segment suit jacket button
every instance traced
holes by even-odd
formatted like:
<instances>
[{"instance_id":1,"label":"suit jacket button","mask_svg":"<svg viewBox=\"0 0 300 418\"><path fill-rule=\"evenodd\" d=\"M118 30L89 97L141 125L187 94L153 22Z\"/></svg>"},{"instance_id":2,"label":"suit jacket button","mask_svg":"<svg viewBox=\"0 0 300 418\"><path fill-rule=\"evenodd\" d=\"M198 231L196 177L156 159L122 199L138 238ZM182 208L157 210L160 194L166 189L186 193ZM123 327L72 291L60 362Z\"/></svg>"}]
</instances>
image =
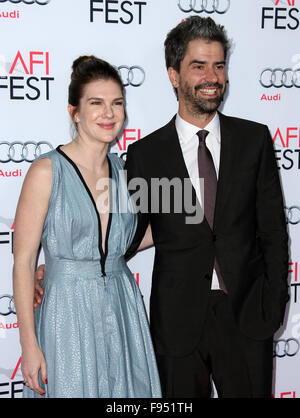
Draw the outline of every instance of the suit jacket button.
<instances>
[{"instance_id":1,"label":"suit jacket button","mask_svg":"<svg viewBox=\"0 0 300 418\"><path fill-rule=\"evenodd\" d=\"M210 280L211 280L212 276L210 274L206 274L204 277L205 279Z\"/></svg>"},{"instance_id":2,"label":"suit jacket button","mask_svg":"<svg viewBox=\"0 0 300 418\"><path fill-rule=\"evenodd\" d=\"M215 242L217 238L216 234L213 234L213 242Z\"/></svg>"}]
</instances>

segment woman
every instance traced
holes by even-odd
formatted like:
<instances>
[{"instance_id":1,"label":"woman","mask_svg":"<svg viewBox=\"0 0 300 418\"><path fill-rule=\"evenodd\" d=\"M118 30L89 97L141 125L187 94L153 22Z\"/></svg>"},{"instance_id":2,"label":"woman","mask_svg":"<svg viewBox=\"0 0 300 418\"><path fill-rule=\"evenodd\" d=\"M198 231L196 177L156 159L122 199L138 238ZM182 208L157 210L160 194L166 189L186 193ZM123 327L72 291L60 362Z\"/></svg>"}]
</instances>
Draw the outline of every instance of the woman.
<instances>
[{"instance_id":1,"label":"woman","mask_svg":"<svg viewBox=\"0 0 300 418\"><path fill-rule=\"evenodd\" d=\"M118 72L108 63L92 56L78 58L73 64L73 71L69 88L69 112L76 126L77 135L73 141L42 156L31 166L24 182L16 213L14 243L14 295L19 325L22 350L22 371L25 382L23 397L161 397L159 379L145 311L138 287L123 257L133 237L137 222L128 193L120 159L115 155L106 153L110 144L122 128L125 117L123 86ZM42 303L33 315L34 271L40 240L43 247L45 258L44 295ZM120 210L121 201L124 210L124 195L128 206L128 211ZM104 179L110 179L109 183L103 188Z\"/></svg>"}]
</instances>

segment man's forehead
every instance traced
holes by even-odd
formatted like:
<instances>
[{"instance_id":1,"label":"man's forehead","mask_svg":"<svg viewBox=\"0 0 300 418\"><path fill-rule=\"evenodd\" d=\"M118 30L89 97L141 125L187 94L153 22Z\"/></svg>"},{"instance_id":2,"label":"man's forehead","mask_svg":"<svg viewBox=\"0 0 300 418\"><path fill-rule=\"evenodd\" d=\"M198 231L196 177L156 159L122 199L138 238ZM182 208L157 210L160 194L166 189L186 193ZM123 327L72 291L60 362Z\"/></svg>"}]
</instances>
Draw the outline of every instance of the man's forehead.
<instances>
[{"instance_id":1,"label":"man's forehead","mask_svg":"<svg viewBox=\"0 0 300 418\"><path fill-rule=\"evenodd\" d=\"M201 39L194 39L196 40L191 40L188 44L184 58L194 56L196 60L197 58L201 60L201 56L207 56L215 57L217 61L224 61L224 50L223 46L220 42L216 41L209 41Z\"/></svg>"}]
</instances>

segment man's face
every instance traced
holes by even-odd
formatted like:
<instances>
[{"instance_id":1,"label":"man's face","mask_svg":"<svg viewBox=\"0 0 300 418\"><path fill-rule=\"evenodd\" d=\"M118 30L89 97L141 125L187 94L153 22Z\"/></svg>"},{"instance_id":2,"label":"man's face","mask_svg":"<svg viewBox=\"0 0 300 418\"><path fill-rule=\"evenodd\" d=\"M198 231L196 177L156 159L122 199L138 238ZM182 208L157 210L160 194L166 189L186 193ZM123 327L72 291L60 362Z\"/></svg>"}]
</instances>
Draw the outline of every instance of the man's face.
<instances>
[{"instance_id":1,"label":"man's face","mask_svg":"<svg viewBox=\"0 0 300 418\"><path fill-rule=\"evenodd\" d=\"M178 94L179 106L190 115L205 114L212 114L216 111L223 99L226 85L226 77L224 51L220 42L210 42L202 40L194 40L189 42L186 54L181 63L179 74L174 68L168 69L171 82L177 90Z\"/></svg>"}]
</instances>

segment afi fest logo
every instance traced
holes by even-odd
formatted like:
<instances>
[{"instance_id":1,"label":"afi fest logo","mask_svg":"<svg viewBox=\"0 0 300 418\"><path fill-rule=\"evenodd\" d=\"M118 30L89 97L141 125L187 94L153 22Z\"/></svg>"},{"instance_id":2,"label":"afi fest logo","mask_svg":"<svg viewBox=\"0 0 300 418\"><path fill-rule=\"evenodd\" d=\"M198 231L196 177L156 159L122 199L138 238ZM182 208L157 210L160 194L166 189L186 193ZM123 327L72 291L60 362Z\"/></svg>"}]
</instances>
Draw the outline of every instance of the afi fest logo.
<instances>
[{"instance_id":1,"label":"afi fest logo","mask_svg":"<svg viewBox=\"0 0 300 418\"><path fill-rule=\"evenodd\" d=\"M298 303L299 301L298 293L297 292L300 285L300 280L298 280L298 261L293 261L289 262L289 268L288 272L289 272L290 292L290 302L293 303ZM288 208L288 212L292 212L294 207L290 207L292 208Z\"/></svg>"},{"instance_id":2,"label":"afi fest logo","mask_svg":"<svg viewBox=\"0 0 300 418\"><path fill-rule=\"evenodd\" d=\"M112 148L112 151L125 161L126 161L128 142L131 143L141 139L141 129L133 129L125 128L122 133L122 136L117 137L115 143ZM118 151L116 152L113 151Z\"/></svg>"},{"instance_id":3,"label":"afi fest logo","mask_svg":"<svg viewBox=\"0 0 300 418\"><path fill-rule=\"evenodd\" d=\"M90 0L90 21L92 24L95 20L103 22L103 21L108 24L129 24L136 23L140 26L143 22L144 10L147 5L147 1L110 0Z\"/></svg>"},{"instance_id":4,"label":"afi fest logo","mask_svg":"<svg viewBox=\"0 0 300 418\"><path fill-rule=\"evenodd\" d=\"M269 3L272 3L274 7L262 7L261 26L262 29L266 29L285 30L295 30L299 28L300 12L296 4L300 0L269 0Z\"/></svg>"},{"instance_id":5,"label":"afi fest logo","mask_svg":"<svg viewBox=\"0 0 300 418\"><path fill-rule=\"evenodd\" d=\"M215 13L220 14L225 14L229 10L230 6L230 0L178 0L178 6L181 11L185 13L191 13L191 12L199 14L200 13L204 13L211 14Z\"/></svg>"},{"instance_id":6,"label":"afi fest logo","mask_svg":"<svg viewBox=\"0 0 300 418\"><path fill-rule=\"evenodd\" d=\"M275 146L275 151L277 163L279 169L289 170L293 169L300 170L300 128L296 126L290 126L285 128L281 127L277 128L273 137L273 142ZM291 220L293 221L294 217L291 218L290 214L289 222L291 225Z\"/></svg>"},{"instance_id":7,"label":"afi fest logo","mask_svg":"<svg viewBox=\"0 0 300 418\"><path fill-rule=\"evenodd\" d=\"M9 246L11 250L11 253L13 253L13 244L14 224L14 220L0 216L0 249Z\"/></svg>"},{"instance_id":8,"label":"afi fest logo","mask_svg":"<svg viewBox=\"0 0 300 418\"><path fill-rule=\"evenodd\" d=\"M2 367L0 368L0 372L4 378L4 381L0 380L1 381L0 386L0 397L7 398L11 398L22 397L20 395L23 391L23 386L24 382L22 374L20 368L21 362L21 358L20 356L14 365L12 369L6 369ZM14 395L19 394L18 397ZM2 360L5 361L5 358Z\"/></svg>"},{"instance_id":9,"label":"afi fest logo","mask_svg":"<svg viewBox=\"0 0 300 418\"><path fill-rule=\"evenodd\" d=\"M17 51L11 62L8 62L6 58L2 55L0 57L0 94L4 95L10 100L27 100L31 101L42 100L50 100L50 92L54 78L50 76L50 53L47 51L39 51L34 50L27 52Z\"/></svg>"}]
</instances>

